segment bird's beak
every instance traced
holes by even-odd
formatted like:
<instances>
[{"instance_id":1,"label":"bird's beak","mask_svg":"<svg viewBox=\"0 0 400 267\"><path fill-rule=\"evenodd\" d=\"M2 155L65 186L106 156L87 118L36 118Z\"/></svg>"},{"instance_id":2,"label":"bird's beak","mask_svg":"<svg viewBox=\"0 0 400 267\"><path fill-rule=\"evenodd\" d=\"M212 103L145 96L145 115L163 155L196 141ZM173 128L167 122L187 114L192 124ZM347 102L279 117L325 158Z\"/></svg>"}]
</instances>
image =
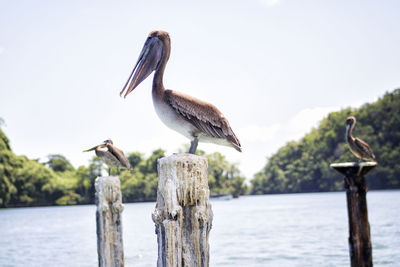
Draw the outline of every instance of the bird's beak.
<instances>
[{"instance_id":1,"label":"bird's beak","mask_svg":"<svg viewBox=\"0 0 400 267\"><path fill-rule=\"evenodd\" d=\"M88 152L96 149L98 146L94 146L96 147L93 147L89 149L84 150L83 152Z\"/></svg>"},{"instance_id":2,"label":"bird's beak","mask_svg":"<svg viewBox=\"0 0 400 267\"><path fill-rule=\"evenodd\" d=\"M347 124L346 127L345 138L346 143L348 139L349 130L350 128L350 124Z\"/></svg>"},{"instance_id":3,"label":"bird's beak","mask_svg":"<svg viewBox=\"0 0 400 267\"><path fill-rule=\"evenodd\" d=\"M128 88L124 96L125 97L132 91L145 79L157 68L160 61L163 55L163 44L161 40L156 37L152 37L147 39L141 52L137 62L129 77L124 87L120 93L121 97L125 90L128 86Z\"/></svg>"}]
</instances>

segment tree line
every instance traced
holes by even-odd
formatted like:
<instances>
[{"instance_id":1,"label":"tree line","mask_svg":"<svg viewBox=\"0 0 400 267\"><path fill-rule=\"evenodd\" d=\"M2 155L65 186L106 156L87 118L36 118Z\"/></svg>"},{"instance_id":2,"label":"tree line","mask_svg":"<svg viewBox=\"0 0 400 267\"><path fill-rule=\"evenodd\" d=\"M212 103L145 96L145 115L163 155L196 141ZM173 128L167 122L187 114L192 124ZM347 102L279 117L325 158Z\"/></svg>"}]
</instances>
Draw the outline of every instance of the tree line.
<instances>
[{"instance_id":1,"label":"tree line","mask_svg":"<svg viewBox=\"0 0 400 267\"><path fill-rule=\"evenodd\" d=\"M253 194L286 193L339 191L343 189L343 177L328 166L332 163L345 162L358 160L350 153L344 139L346 118L351 115L356 117L357 123L353 134L367 142L373 149L378 161L378 166L367 175L367 182L370 189L391 189L400 188L400 88L388 93L373 103L365 104L358 109L347 108L340 111L331 113L321 121L318 127L313 129L298 141L289 142L270 157L262 170L255 174L248 189L236 164L229 163L221 153L206 154L198 149L198 154L207 157L209 165L209 185L211 195L226 194L237 196L248 193ZM76 168L61 154L49 155L47 162L41 163L37 160L31 160L24 156L17 156L12 151L9 140L1 128L4 121L0 118L0 207L51 205L89 204L94 202L95 191L94 180L103 173L104 166L98 157L94 156L90 161L88 166L80 166ZM165 151L157 148L148 158L139 152L128 153L128 159L133 168L131 172L124 170L120 173L121 187L124 202L145 201L152 201L156 199L157 183L157 160L165 155Z\"/></svg>"},{"instance_id":2,"label":"tree line","mask_svg":"<svg viewBox=\"0 0 400 267\"><path fill-rule=\"evenodd\" d=\"M321 121L318 127L313 129L300 140L289 142L270 157L262 170L255 175L251 182L251 194L284 193L338 191L343 189L343 177L328 166L333 163L358 161L350 152L345 141L345 121L348 116L355 116L357 120L353 135L367 142L373 150L377 158L378 166L367 175L367 182L369 189L391 189L400 188L400 88L392 92L388 92L374 103L366 104L357 109L347 108L340 111L331 113Z\"/></svg>"},{"instance_id":3,"label":"tree line","mask_svg":"<svg viewBox=\"0 0 400 267\"><path fill-rule=\"evenodd\" d=\"M0 207L34 206L45 205L63 205L86 204L94 203L95 192L94 183L96 178L102 175L105 166L96 155L91 159L88 166L80 166L76 169L65 156L58 154L49 155L47 162L41 163L37 160L31 160L24 156L18 156L13 153L8 139L0 127ZM141 152L133 152L126 155L133 169L132 171L122 170L119 176L121 181L121 189L124 202L147 201L155 201L157 194L157 160L165 155L165 151L157 148L147 159ZM199 149L198 153L208 158L209 166L209 183L211 195L222 194L228 194L238 196L245 193L247 188L244 183L245 179L240 173L239 169L233 164L229 163L223 155L217 152L210 154L206 154Z\"/></svg>"}]
</instances>

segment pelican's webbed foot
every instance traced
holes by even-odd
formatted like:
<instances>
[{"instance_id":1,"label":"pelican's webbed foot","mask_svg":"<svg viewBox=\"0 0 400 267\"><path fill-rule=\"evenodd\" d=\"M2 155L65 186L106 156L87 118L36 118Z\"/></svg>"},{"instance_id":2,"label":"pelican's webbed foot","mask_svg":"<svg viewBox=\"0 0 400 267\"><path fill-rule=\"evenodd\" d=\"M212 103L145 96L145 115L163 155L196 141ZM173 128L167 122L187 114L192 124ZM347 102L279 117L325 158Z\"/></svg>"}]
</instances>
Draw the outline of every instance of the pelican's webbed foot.
<instances>
[{"instance_id":1,"label":"pelican's webbed foot","mask_svg":"<svg viewBox=\"0 0 400 267\"><path fill-rule=\"evenodd\" d=\"M190 154L195 154L197 148L198 142L198 138L196 137L191 141L191 145L189 151Z\"/></svg>"}]
</instances>

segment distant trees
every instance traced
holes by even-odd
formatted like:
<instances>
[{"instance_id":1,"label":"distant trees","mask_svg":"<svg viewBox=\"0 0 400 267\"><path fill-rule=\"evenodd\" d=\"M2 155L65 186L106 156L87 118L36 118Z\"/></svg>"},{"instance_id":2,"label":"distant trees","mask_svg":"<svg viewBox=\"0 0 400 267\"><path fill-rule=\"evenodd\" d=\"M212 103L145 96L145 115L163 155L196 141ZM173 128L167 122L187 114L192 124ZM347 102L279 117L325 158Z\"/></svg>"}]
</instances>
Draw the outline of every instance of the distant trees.
<instances>
[{"instance_id":1,"label":"distant trees","mask_svg":"<svg viewBox=\"0 0 400 267\"><path fill-rule=\"evenodd\" d=\"M210 191L211 195L224 194L228 194L237 197L245 194L247 190L247 186L244 184L245 178L241 176L240 171L237 166L228 162L223 155L218 152L211 153L213 154L206 155L209 164L208 169L209 179L209 183Z\"/></svg>"},{"instance_id":2,"label":"distant trees","mask_svg":"<svg viewBox=\"0 0 400 267\"><path fill-rule=\"evenodd\" d=\"M160 158L165 156L165 151L161 149L156 149L158 150L153 151L151 155L147 159L143 159L142 154L135 152L128 154L128 160L129 160L134 171L130 172L125 170L121 172L120 176L121 184L121 189L124 202L141 201L146 201L155 200L157 195L157 184L158 180L157 175L157 160Z\"/></svg>"},{"instance_id":3,"label":"distant trees","mask_svg":"<svg viewBox=\"0 0 400 267\"><path fill-rule=\"evenodd\" d=\"M364 105L358 109L347 109L331 113L319 123L318 128L313 129L299 141L292 141L288 143L271 156L263 169L255 175L251 182L250 193L255 194L333 191L342 190L343 178L329 167L330 163L356 160L348 150L344 140L345 120L349 115L353 115L358 119L354 135L368 142L375 152L379 165L368 176L368 185L370 189L383 189L400 188L400 88L390 93L387 93L375 103ZM12 151L7 137L0 128L0 207L18 206L83 204L94 203L95 188L94 181L102 173L103 165L99 158L93 157L88 166L79 166L76 170L63 155L53 154L48 156L48 161L43 164L25 157L15 155ZM128 159L133 167L133 171L122 170L120 177L124 202L156 200L157 187L157 160L165 155L165 151L157 148L147 159L139 152L128 153ZM245 194L248 190L237 166L228 162L224 156L218 152L206 155L204 151L198 150L198 154L206 156L209 164L208 174L211 194L230 194L234 196ZM0 118L0 126L4 124L4 120Z\"/></svg>"},{"instance_id":4,"label":"distant trees","mask_svg":"<svg viewBox=\"0 0 400 267\"><path fill-rule=\"evenodd\" d=\"M63 155L57 154L52 154L48 156L48 162L46 162L46 166L56 172L61 172L70 171L74 169L72 165Z\"/></svg>"},{"instance_id":5,"label":"distant trees","mask_svg":"<svg viewBox=\"0 0 400 267\"><path fill-rule=\"evenodd\" d=\"M10 148L9 140L0 128L0 207L46 205L66 205L94 203L95 190L94 182L97 177L102 175L103 164L97 156L93 157L87 166L80 166L76 169L62 154L51 154L43 165L35 160L30 160L24 156L16 156ZM120 174L121 186L124 202L155 200L157 195L157 160L165 155L165 151L157 148L147 159L139 152L128 153L128 158L133 169L132 171L122 170ZM244 178L240 176L239 170L232 164L228 163L224 157L218 153L205 156L208 158L210 167L209 171L210 189L213 194L221 193L232 194L237 196L245 192ZM203 156L205 152L199 151Z\"/></svg>"},{"instance_id":6,"label":"distant trees","mask_svg":"<svg viewBox=\"0 0 400 267\"><path fill-rule=\"evenodd\" d=\"M368 174L368 185L370 189L385 189L400 188L400 88L390 93L387 93L375 103L364 105L358 109L352 109L348 108L338 112L333 112L321 121L317 129L312 130L299 141L292 141L288 143L269 158L265 166L251 181L251 194L333 191L341 190L343 186L343 177L328 167L331 163L357 160L349 151L345 141L345 121L348 116L352 115L356 117L357 123L353 134L367 142L373 149L379 164L373 171Z\"/></svg>"},{"instance_id":7,"label":"distant trees","mask_svg":"<svg viewBox=\"0 0 400 267\"><path fill-rule=\"evenodd\" d=\"M41 164L33 160L29 160L24 156L16 156L11 150L8 139L0 128L0 206L5 207L10 204L17 205L40 205L47 204L52 195L50 183L56 179L56 174Z\"/></svg>"}]
</instances>

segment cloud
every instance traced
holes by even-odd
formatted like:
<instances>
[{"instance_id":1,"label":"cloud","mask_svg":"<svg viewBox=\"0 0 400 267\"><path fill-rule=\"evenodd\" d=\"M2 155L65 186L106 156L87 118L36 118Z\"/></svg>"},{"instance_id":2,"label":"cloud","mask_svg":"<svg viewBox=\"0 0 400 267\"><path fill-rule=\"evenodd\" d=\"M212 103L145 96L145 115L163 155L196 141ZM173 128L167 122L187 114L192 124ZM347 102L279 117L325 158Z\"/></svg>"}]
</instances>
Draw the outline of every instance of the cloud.
<instances>
[{"instance_id":1,"label":"cloud","mask_svg":"<svg viewBox=\"0 0 400 267\"><path fill-rule=\"evenodd\" d=\"M276 5L282 0L260 0L261 2L269 7L271 7Z\"/></svg>"},{"instance_id":2,"label":"cloud","mask_svg":"<svg viewBox=\"0 0 400 267\"><path fill-rule=\"evenodd\" d=\"M341 109L337 106L333 106L331 107L323 107L309 108L302 110L293 117L289 121L284 129L288 137L292 139L292 140L296 140L300 138L314 127L316 127L321 120L331 112L336 111Z\"/></svg>"},{"instance_id":3,"label":"cloud","mask_svg":"<svg viewBox=\"0 0 400 267\"><path fill-rule=\"evenodd\" d=\"M338 107L318 107L314 108L308 108L301 111L284 123L278 123L268 126L249 125L243 128L239 129L238 134L244 142L261 142L266 143L270 142L279 143L284 143L292 140L296 140L300 138L318 124L318 122L330 112L341 109Z\"/></svg>"},{"instance_id":4,"label":"cloud","mask_svg":"<svg viewBox=\"0 0 400 267\"><path fill-rule=\"evenodd\" d=\"M238 134L243 142L266 142L272 140L276 136L279 131L281 127L281 125L277 124L273 124L275 125L267 126L262 126L250 125L246 127L239 129Z\"/></svg>"},{"instance_id":5,"label":"cloud","mask_svg":"<svg viewBox=\"0 0 400 267\"><path fill-rule=\"evenodd\" d=\"M4 49L5 50L3 46L0 46L0 55L4 53Z\"/></svg>"},{"instance_id":6,"label":"cloud","mask_svg":"<svg viewBox=\"0 0 400 267\"><path fill-rule=\"evenodd\" d=\"M365 104L368 103L372 103L378 101L379 97L378 96L368 97L369 96L362 98L364 99L359 99L355 101L350 104L350 107L355 108L359 108Z\"/></svg>"}]
</instances>

